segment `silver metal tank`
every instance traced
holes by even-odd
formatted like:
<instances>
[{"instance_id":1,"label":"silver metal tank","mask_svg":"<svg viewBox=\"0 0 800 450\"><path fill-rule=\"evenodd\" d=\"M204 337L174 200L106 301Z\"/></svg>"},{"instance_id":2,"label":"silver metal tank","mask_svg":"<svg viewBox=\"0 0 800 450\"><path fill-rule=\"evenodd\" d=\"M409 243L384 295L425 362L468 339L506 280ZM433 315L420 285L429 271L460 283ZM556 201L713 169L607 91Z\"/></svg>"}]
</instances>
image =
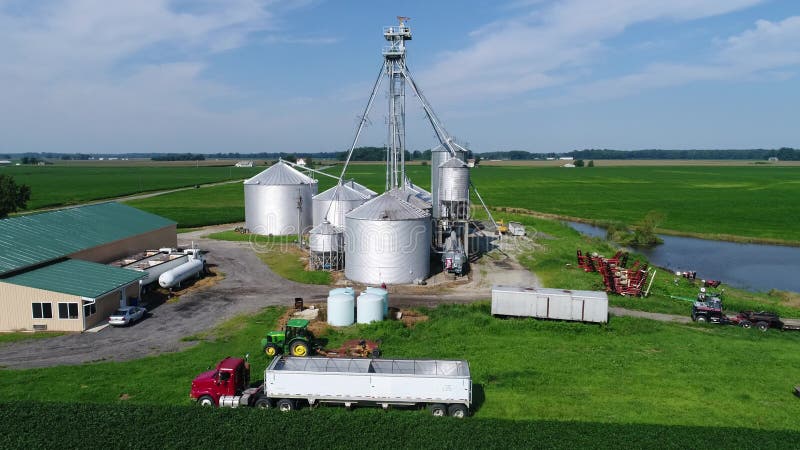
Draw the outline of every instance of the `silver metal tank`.
<instances>
[{"instance_id":1,"label":"silver metal tank","mask_svg":"<svg viewBox=\"0 0 800 450\"><path fill-rule=\"evenodd\" d=\"M343 184L363 194L368 198L372 198L378 195L377 192L374 191L361 184L358 183L353 180L348 180L343 182Z\"/></svg>"},{"instance_id":2,"label":"silver metal tank","mask_svg":"<svg viewBox=\"0 0 800 450\"><path fill-rule=\"evenodd\" d=\"M320 224L326 220L336 227L345 227L345 215L349 212L367 201L370 197L344 184L339 184L313 197L313 224Z\"/></svg>"},{"instance_id":3,"label":"silver metal tank","mask_svg":"<svg viewBox=\"0 0 800 450\"><path fill-rule=\"evenodd\" d=\"M469 202L469 190L470 174L468 166L459 159L453 158L444 163L439 166L440 175L438 180L439 184L439 202Z\"/></svg>"},{"instance_id":4,"label":"silver metal tank","mask_svg":"<svg viewBox=\"0 0 800 450\"><path fill-rule=\"evenodd\" d=\"M346 215L345 240L346 261L345 274L348 279L367 284L404 284L427 278L430 268L431 219L429 214L398 198L389 191L358 207Z\"/></svg>"},{"instance_id":5,"label":"silver metal tank","mask_svg":"<svg viewBox=\"0 0 800 450\"><path fill-rule=\"evenodd\" d=\"M312 269L317 270L329 270L327 271L341 270L344 260L343 256L344 242L343 229L334 226L328 222L325 221L310 230L309 235L309 240L310 262Z\"/></svg>"},{"instance_id":6,"label":"silver metal tank","mask_svg":"<svg viewBox=\"0 0 800 450\"><path fill-rule=\"evenodd\" d=\"M311 178L282 162L278 162L269 168L244 182L245 210L246 228L252 233L264 235L291 235L306 231L312 227L312 198L317 192L317 181Z\"/></svg>"},{"instance_id":7,"label":"silver metal tank","mask_svg":"<svg viewBox=\"0 0 800 450\"><path fill-rule=\"evenodd\" d=\"M343 230L326 221L309 230L309 250L312 252L339 252L343 250Z\"/></svg>"},{"instance_id":8,"label":"silver metal tank","mask_svg":"<svg viewBox=\"0 0 800 450\"><path fill-rule=\"evenodd\" d=\"M431 180L432 212L432 216L437 219L441 217L440 210L439 188L440 184L440 166L453 158L447 150L442 146L440 145L432 149L431 158ZM466 161L466 152L456 152L455 158L464 162Z\"/></svg>"}]
</instances>

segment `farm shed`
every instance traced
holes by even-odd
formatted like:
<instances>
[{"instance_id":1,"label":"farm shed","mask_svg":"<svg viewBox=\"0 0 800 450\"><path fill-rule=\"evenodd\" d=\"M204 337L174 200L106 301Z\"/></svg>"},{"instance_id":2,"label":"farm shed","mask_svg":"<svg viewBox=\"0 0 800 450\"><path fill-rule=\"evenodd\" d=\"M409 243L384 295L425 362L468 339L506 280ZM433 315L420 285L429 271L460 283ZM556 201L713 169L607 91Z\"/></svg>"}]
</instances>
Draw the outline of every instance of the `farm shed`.
<instances>
[{"instance_id":1,"label":"farm shed","mask_svg":"<svg viewBox=\"0 0 800 450\"><path fill-rule=\"evenodd\" d=\"M11 218L0 220L0 331L24 330L83 331L106 319L116 308L134 301L139 295L139 281L147 273L105 265L119 258L149 248L174 247L177 243L176 222L119 203L103 203Z\"/></svg>"}]
</instances>

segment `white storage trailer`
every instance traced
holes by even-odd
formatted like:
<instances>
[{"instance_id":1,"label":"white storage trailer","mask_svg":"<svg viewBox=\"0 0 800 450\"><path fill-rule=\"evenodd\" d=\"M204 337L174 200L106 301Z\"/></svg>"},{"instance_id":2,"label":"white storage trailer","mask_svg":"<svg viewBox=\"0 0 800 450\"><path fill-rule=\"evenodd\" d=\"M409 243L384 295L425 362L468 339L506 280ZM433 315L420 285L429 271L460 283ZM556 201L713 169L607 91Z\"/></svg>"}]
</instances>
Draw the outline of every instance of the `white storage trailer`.
<instances>
[{"instance_id":1,"label":"white storage trailer","mask_svg":"<svg viewBox=\"0 0 800 450\"><path fill-rule=\"evenodd\" d=\"M599 323L606 323L608 319L608 298L606 293L602 291L566 290L559 289L537 288L526 288L506 286L493 286L492 293L491 314L498 316L506 316L529 317Z\"/></svg>"},{"instance_id":2,"label":"white storage trailer","mask_svg":"<svg viewBox=\"0 0 800 450\"><path fill-rule=\"evenodd\" d=\"M312 405L319 403L331 403L342 404L348 407L358 404L377 405L387 408L391 406L428 406L434 416L449 415L456 417L467 416L472 400L472 386L468 362L463 360L416 360L303 357L283 357L274 359L266 369L263 393L278 408L285 411L295 409L300 402Z\"/></svg>"}]
</instances>

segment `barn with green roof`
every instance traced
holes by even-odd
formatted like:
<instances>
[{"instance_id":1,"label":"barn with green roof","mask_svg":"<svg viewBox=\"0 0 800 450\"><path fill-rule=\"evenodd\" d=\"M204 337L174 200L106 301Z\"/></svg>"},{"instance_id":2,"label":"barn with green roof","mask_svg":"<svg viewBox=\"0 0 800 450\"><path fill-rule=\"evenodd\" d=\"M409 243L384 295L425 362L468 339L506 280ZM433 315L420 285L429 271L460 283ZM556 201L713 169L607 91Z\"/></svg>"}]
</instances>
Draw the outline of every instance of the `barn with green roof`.
<instances>
[{"instance_id":1,"label":"barn with green roof","mask_svg":"<svg viewBox=\"0 0 800 450\"><path fill-rule=\"evenodd\" d=\"M139 281L146 273L107 265L113 261L145 250L177 246L176 223L164 218L123 204L108 202L8 218L0 220L0 331L26 330L83 331L103 321L117 308L135 300L140 296Z\"/></svg>"}]
</instances>

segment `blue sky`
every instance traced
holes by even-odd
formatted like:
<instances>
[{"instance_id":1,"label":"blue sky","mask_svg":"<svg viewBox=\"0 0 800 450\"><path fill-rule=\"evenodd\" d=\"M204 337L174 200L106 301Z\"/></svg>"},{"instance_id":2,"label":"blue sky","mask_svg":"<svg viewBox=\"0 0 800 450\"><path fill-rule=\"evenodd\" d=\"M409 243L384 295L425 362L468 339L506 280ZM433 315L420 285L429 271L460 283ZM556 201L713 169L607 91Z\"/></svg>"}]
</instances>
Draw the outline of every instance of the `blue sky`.
<instances>
[{"instance_id":1,"label":"blue sky","mask_svg":"<svg viewBox=\"0 0 800 450\"><path fill-rule=\"evenodd\" d=\"M517 150L560 152L584 148L755 148L800 147L796 108L800 101L800 5L791 0L577 0L439 1L275 0L138 0L134 2L93 0L0 0L0 152L50 151L79 152L302 152L337 151L348 148L381 62L382 26L395 24L397 15L409 16L414 39L408 44L408 66L450 133L476 151ZM407 98L408 143L411 150L428 148L437 144L415 97ZM385 145L386 100L379 95L360 145Z\"/></svg>"}]
</instances>

